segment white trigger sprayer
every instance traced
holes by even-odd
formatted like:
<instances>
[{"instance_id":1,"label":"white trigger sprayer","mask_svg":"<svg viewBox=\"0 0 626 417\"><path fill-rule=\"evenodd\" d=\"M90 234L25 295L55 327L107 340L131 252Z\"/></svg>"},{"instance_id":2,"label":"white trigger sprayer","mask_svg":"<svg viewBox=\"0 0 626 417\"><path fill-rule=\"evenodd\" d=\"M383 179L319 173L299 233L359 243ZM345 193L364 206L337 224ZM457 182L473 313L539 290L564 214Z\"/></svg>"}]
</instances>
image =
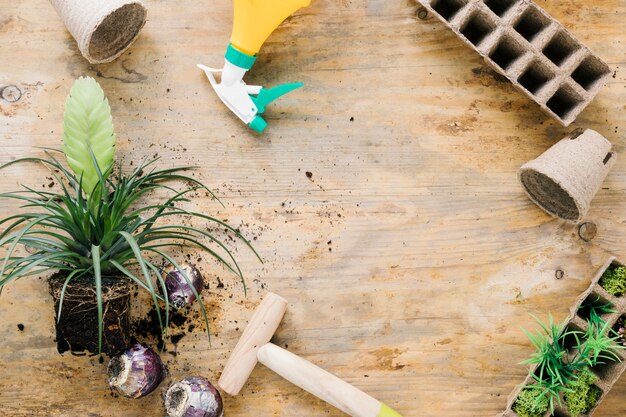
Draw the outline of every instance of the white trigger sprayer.
<instances>
[{"instance_id":1,"label":"white trigger sprayer","mask_svg":"<svg viewBox=\"0 0 626 417\"><path fill-rule=\"evenodd\" d=\"M253 130L261 132L267 127L267 123L260 115L264 112L267 105L281 96L302 86L302 83L290 83L267 89L260 86L247 85L243 80L244 75L253 65L256 59L256 55L267 38L276 27L297 9L309 5L311 0L234 0L234 9L233 30L230 43L225 54L225 63L222 69L211 68L198 63L199 68L204 70L214 90L225 105ZM216 79L215 74L221 74L220 82Z\"/></svg>"}]
</instances>

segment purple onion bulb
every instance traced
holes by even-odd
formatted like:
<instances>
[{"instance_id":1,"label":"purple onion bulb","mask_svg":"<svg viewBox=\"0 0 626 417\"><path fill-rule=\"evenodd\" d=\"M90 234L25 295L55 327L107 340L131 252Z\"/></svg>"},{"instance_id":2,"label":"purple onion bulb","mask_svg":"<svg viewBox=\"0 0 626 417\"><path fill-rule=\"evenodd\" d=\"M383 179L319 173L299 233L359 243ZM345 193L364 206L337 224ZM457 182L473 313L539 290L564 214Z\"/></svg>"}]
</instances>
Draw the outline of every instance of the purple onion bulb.
<instances>
[{"instance_id":1,"label":"purple onion bulb","mask_svg":"<svg viewBox=\"0 0 626 417\"><path fill-rule=\"evenodd\" d=\"M133 398L140 398L150 393L158 386L165 376L166 373L165 368L158 354L150 348L142 344L137 343L118 356L112 357L107 368L108 380L110 387L126 397Z\"/></svg>"},{"instance_id":2,"label":"purple onion bulb","mask_svg":"<svg viewBox=\"0 0 626 417\"><path fill-rule=\"evenodd\" d=\"M197 376L198 377L188 377L170 386L165 395L165 407L169 417L221 417L224 415L222 398L218 391L206 378Z\"/></svg>"},{"instance_id":3,"label":"purple onion bulb","mask_svg":"<svg viewBox=\"0 0 626 417\"><path fill-rule=\"evenodd\" d=\"M192 285L199 295L204 287L204 280L198 269L193 264L184 263L180 265L182 270L176 270L172 265L166 270L164 279L167 292L167 296L169 301L174 307L178 309L190 304L196 299L195 295L192 289ZM183 274L183 271L187 275L187 280Z\"/></svg>"}]
</instances>

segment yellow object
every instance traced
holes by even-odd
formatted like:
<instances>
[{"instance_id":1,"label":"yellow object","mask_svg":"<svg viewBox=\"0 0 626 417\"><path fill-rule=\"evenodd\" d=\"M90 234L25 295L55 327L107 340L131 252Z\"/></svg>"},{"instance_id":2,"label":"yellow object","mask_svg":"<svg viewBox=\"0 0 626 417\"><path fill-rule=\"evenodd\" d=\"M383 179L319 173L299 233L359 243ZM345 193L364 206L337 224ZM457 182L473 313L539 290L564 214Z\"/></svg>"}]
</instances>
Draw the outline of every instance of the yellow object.
<instances>
[{"instance_id":1,"label":"yellow object","mask_svg":"<svg viewBox=\"0 0 626 417\"><path fill-rule=\"evenodd\" d=\"M272 32L289 16L298 9L309 5L311 0L234 0L234 9L233 30L230 41L233 46L240 51L253 56L259 51L262 45Z\"/></svg>"},{"instance_id":2,"label":"yellow object","mask_svg":"<svg viewBox=\"0 0 626 417\"><path fill-rule=\"evenodd\" d=\"M392 409L383 403L381 403L381 408L379 413L377 417L402 417L402 416Z\"/></svg>"}]
</instances>

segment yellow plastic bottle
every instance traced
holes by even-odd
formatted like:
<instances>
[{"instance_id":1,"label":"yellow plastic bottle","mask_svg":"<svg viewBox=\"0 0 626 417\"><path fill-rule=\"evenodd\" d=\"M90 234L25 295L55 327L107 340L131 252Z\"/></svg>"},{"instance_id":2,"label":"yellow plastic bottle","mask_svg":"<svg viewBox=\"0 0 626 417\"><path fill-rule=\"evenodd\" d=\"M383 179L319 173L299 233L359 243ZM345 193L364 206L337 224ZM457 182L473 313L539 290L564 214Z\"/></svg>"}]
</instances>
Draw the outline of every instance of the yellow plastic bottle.
<instances>
[{"instance_id":1,"label":"yellow plastic bottle","mask_svg":"<svg viewBox=\"0 0 626 417\"><path fill-rule=\"evenodd\" d=\"M265 41L274 30L289 16L298 9L309 5L311 0L234 0L234 6L233 29L230 41L233 46L240 51L248 55L254 56L258 52Z\"/></svg>"}]
</instances>

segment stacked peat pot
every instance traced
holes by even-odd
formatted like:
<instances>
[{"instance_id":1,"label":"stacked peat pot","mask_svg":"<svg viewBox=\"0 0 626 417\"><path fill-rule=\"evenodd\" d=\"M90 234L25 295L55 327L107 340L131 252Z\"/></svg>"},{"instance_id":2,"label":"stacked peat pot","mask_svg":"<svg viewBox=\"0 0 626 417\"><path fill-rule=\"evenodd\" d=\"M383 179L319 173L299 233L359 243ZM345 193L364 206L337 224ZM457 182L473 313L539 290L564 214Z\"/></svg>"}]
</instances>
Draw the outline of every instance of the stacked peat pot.
<instances>
[{"instance_id":1,"label":"stacked peat pot","mask_svg":"<svg viewBox=\"0 0 626 417\"><path fill-rule=\"evenodd\" d=\"M545 111L565 126L570 125L607 82L611 72L608 65L581 43L557 21L532 1L524 0L419 0L421 4L453 30L461 39L481 55L497 71L506 77Z\"/></svg>"},{"instance_id":2,"label":"stacked peat pot","mask_svg":"<svg viewBox=\"0 0 626 417\"><path fill-rule=\"evenodd\" d=\"M570 311L563 331L577 331L583 333L588 329L588 323L584 307L587 303L601 303L605 305L610 304L613 311L601 316L602 320L608 324L609 332L617 332L616 327L626 319L626 296L623 292L618 296L612 295L603 288L601 280L606 271L619 267L625 266L612 256L598 271L594 277L588 289L579 296ZM607 361L603 364L591 368L592 373L599 379L593 384L599 389L600 395L594 406L582 416L591 416L626 369L626 350L615 351L620 361ZM514 410L513 407L522 389L535 383L533 375L537 370L537 366L533 366L524 382L515 388L508 398L506 409L498 417L520 417ZM549 408L544 416L569 417L575 417L567 408L561 394L561 404L555 404L554 414ZM576 353L571 352L570 357Z\"/></svg>"}]
</instances>

